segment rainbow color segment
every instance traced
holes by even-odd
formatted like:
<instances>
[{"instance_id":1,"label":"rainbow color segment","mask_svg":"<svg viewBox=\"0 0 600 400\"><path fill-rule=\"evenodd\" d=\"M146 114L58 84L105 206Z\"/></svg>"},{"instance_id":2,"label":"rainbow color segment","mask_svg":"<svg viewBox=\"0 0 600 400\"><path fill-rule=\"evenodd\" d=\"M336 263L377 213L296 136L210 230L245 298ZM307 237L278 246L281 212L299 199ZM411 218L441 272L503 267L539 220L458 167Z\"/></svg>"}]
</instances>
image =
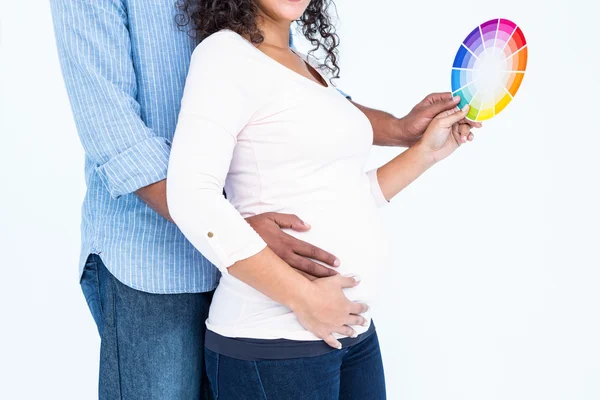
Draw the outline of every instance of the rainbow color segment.
<instances>
[{"instance_id":1,"label":"rainbow color segment","mask_svg":"<svg viewBox=\"0 0 600 400\"><path fill-rule=\"evenodd\" d=\"M451 80L453 96L461 96L460 109L468 103L471 107L467 118L473 121L482 121L490 119L505 109L515 96L523 80L527 65L528 51L526 39L521 29L512 21L505 19L495 19L483 23L471 32L460 46L454 61Z\"/></svg>"}]
</instances>

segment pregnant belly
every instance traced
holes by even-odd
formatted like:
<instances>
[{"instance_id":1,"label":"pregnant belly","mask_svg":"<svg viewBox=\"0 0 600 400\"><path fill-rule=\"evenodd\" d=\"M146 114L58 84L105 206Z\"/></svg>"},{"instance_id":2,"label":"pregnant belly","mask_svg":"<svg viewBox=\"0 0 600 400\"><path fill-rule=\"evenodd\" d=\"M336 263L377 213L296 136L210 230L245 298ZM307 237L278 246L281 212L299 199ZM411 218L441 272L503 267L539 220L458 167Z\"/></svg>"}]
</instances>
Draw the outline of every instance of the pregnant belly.
<instances>
[{"instance_id":1,"label":"pregnant belly","mask_svg":"<svg viewBox=\"0 0 600 400\"><path fill-rule=\"evenodd\" d=\"M342 207L324 212L317 212L308 209L304 210L299 209L282 211L295 214L311 225L311 229L306 232L298 232L286 229L287 233L299 239L312 244L336 256L340 261L340 266L334 269L342 275L359 275L362 281L357 287L345 290L346 296L353 300L369 301L376 292L378 278L383 272L386 262L388 249L387 238L378 213L374 205L366 204L359 212Z\"/></svg>"},{"instance_id":2,"label":"pregnant belly","mask_svg":"<svg viewBox=\"0 0 600 400\"><path fill-rule=\"evenodd\" d=\"M377 290L377 280L386 264L387 252L387 238L375 205L368 201L361 202L360 207L356 198L352 205L347 203L336 207L322 207L316 211L314 204L310 207L297 206L277 209L278 212L295 214L311 225L311 229L306 232L298 232L291 230L285 230L288 234L319 247L335 255L342 263L335 269L342 275L360 275L361 283L354 288L344 289L344 293L350 300L370 303ZM304 330L290 310L274 301L230 275L222 277L212 302L207 327L213 331L225 336L233 337L286 338L297 340L317 340L315 336ZM359 334L367 328L355 327Z\"/></svg>"}]
</instances>

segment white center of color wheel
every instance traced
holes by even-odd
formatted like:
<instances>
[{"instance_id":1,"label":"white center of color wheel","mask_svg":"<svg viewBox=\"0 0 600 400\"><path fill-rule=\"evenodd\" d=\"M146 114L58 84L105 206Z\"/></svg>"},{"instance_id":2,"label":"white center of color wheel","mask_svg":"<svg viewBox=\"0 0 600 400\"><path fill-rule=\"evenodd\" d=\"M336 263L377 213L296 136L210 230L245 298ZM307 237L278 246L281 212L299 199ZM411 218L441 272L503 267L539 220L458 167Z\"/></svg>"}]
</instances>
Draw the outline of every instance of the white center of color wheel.
<instances>
[{"instance_id":1,"label":"white center of color wheel","mask_svg":"<svg viewBox=\"0 0 600 400\"><path fill-rule=\"evenodd\" d=\"M497 51L489 51L482 54L479 59L475 62L474 69L478 71L477 85L480 91L487 93L493 93L494 90L499 87L503 87L503 80L505 75L506 65L505 55L501 52Z\"/></svg>"}]
</instances>

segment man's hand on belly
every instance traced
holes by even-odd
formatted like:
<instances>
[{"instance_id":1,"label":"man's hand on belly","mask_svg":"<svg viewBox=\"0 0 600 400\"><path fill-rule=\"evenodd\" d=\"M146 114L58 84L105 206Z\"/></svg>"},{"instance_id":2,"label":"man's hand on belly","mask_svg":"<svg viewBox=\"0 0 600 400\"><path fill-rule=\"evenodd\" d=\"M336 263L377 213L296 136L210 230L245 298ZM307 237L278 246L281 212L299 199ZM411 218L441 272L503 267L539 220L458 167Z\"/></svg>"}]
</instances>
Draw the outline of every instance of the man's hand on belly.
<instances>
[{"instance_id":1,"label":"man's hand on belly","mask_svg":"<svg viewBox=\"0 0 600 400\"><path fill-rule=\"evenodd\" d=\"M246 218L246 220L262 238L267 244L271 250L292 267L304 273L317 278L332 276L337 274L337 272L313 261L317 260L333 267L338 267L341 263L335 256L317 247L286 234L282 229L291 229L301 232L308 231L311 227L295 215L269 212Z\"/></svg>"}]
</instances>

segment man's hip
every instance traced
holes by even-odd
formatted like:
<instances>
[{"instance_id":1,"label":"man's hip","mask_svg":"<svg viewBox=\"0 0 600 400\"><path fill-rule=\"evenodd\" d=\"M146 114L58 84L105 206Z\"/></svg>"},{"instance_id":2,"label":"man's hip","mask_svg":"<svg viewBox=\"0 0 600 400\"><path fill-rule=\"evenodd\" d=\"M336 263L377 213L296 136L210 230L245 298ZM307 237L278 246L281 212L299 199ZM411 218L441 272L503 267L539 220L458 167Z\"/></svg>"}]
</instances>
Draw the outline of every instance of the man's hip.
<instances>
[{"instance_id":1,"label":"man's hip","mask_svg":"<svg viewBox=\"0 0 600 400\"><path fill-rule=\"evenodd\" d=\"M100 399L186 399L211 398L204 367L204 347L205 323L213 292L186 294L154 294L136 290L122 283L110 273L98 255L93 254L88 257L81 279L81 286L101 337L100 373L99 394Z\"/></svg>"}]
</instances>

